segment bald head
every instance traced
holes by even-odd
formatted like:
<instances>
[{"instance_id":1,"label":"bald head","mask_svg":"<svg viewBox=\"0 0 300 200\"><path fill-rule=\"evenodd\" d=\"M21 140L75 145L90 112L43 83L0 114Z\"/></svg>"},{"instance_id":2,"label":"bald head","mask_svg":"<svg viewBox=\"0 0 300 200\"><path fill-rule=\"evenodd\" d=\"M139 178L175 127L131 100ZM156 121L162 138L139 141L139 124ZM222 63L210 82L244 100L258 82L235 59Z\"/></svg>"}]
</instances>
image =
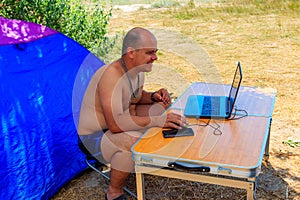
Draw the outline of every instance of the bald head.
<instances>
[{"instance_id":1,"label":"bald head","mask_svg":"<svg viewBox=\"0 0 300 200\"><path fill-rule=\"evenodd\" d=\"M148 30L143 28L137 27L135 28L134 28L129 31L128 32L124 38L123 42L122 51L122 55L126 54L128 50L129 46L130 47L136 50L146 48L155 48L157 47L153 47L153 41L156 45L156 39L154 35Z\"/></svg>"}]
</instances>

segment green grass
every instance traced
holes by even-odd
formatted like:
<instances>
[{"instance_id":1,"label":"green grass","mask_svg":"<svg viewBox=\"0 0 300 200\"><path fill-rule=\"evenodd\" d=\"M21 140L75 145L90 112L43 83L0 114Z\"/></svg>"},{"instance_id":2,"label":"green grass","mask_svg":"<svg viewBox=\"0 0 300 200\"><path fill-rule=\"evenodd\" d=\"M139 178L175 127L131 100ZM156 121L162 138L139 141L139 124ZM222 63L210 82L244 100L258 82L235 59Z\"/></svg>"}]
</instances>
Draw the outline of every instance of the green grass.
<instances>
[{"instance_id":1,"label":"green grass","mask_svg":"<svg viewBox=\"0 0 300 200\"><path fill-rule=\"evenodd\" d=\"M299 0L237 0L233 1L219 0L112 0L113 5L120 5L143 4L150 4L154 7L164 7L177 6L180 4L187 5L191 5L191 3L195 3L197 5L210 2L223 4L215 11L224 11L230 13L246 13L251 14L275 12L279 12L288 14L292 12L293 13L299 12L300 5ZM204 10L205 8L200 7Z\"/></svg>"},{"instance_id":2,"label":"green grass","mask_svg":"<svg viewBox=\"0 0 300 200\"><path fill-rule=\"evenodd\" d=\"M140 4L150 4L155 8L160 7L164 7L177 6L180 4L188 4L192 2L196 3L205 2L222 2L225 0L112 0L113 5L123 5Z\"/></svg>"},{"instance_id":3,"label":"green grass","mask_svg":"<svg viewBox=\"0 0 300 200\"><path fill-rule=\"evenodd\" d=\"M155 2L151 4L152 8L162 8L171 7L175 7L180 6L180 3L177 1L171 1L161 0L156 2Z\"/></svg>"},{"instance_id":4,"label":"green grass","mask_svg":"<svg viewBox=\"0 0 300 200\"><path fill-rule=\"evenodd\" d=\"M220 13L225 13L236 16L247 15L258 15L275 14L279 14L293 16L300 16L300 5L299 0L268 0L264 1L260 0L239 0L235 1L228 1L221 3L213 8L208 6L201 6L204 4L196 4L200 1L195 1L195 6L190 6L190 4L186 4L186 5L179 8L172 8L168 11L173 14L173 16L179 19L187 20L202 17L209 16Z\"/></svg>"},{"instance_id":5,"label":"green grass","mask_svg":"<svg viewBox=\"0 0 300 200\"><path fill-rule=\"evenodd\" d=\"M149 0L112 0L113 5L123 5L138 4L152 4L150 3L154 1Z\"/></svg>"}]
</instances>

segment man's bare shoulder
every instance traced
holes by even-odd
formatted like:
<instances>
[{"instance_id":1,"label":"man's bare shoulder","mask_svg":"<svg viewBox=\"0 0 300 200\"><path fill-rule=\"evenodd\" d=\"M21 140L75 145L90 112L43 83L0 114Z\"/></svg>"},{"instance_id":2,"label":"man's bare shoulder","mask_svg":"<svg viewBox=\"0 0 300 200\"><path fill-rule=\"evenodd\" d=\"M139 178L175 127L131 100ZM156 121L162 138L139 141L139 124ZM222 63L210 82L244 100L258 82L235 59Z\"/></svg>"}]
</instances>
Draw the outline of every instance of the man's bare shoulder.
<instances>
[{"instance_id":1,"label":"man's bare shoulder","mask_svg":"<svg viewBox=\"0 0 300 200\"><path fill-rule=\"evenodd\" d=\"M120 69L120 64L116 61L111 63L106 66L105 67L101 73L101 79L105 81L109 81L110 82L114 80L116 81L120 79L123 75L122 71Z\"/></svg>"},{"instance_id":2,"label":"man's bare shoulder","mask_svg":"<svg viewBox=\"0 0 300 200\"><path fill-rule=\"evenodd\" d=\"M104 73L106 74L118 76L122 76L122 72L120 71L120 67L121 67L119 62L117 61L115 61L107 65Z\"/></svg>"},{"instance_id":3,"label":"man's bare shoulder","mask_svg":"<svg viewBox=\"0 0 300 200\"><path fill-rule=\"evenodd\" d=\"M93 79L95 79L99 80L100 78L103 79L101 78L108 76L106 77L117 76L119 72L118 73L117 67L118 67L115 63L114 61L113 63L107 64L103 66L98 69L97 70L94 74L93 77Z\"/></svg>"},{"instance_id":4,"label":"man's bare shoulder","mask_svg":"<svg viewBox=\"0 0 300 200\"><path fill-rule=\"evenodd\" d=\"M97 80L96 82L98 89L103 90L112 90L112 88L116 87L116 85L122 84L123 79L122 77L123 75L121 70L120 69L121 66L119 66L117 61L115 61L105 66L97 72L95 73L97 73L94 78L96 80Z\"/></svg>"}]
</instances>

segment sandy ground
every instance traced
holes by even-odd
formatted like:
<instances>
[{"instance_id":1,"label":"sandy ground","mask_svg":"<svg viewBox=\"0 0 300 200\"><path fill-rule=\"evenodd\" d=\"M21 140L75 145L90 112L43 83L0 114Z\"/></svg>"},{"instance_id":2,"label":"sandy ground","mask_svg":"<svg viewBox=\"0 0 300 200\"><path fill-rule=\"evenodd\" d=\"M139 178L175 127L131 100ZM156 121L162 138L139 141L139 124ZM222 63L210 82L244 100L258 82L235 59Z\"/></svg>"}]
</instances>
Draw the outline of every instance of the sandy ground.
<instances>
[{"instance_id":1,"label":"sandy ground","mask_svg":"<svg viewBox=\"0 0 300 200\"><path fill-rule=\"evenodd\" d=\"M179 24L178 20L171 21L158 14L162 11L153 10L141 9L141 4L129 10L119 8L114 12L110 27L112 33L119 33L135 26L141 26L149 28L157 35L160 51L159 55L160 59L157 63L152 72L147 75L145 87L150 90L155 90L161 87L167 87L175 98L191 83L195 81L201 81L225 83L230 83L233 72L232 66L240 59L244 66L244 76L243 85L249 86L268 87L277 89L277 97L273 117L270 141L270 156L268 161L264 160L261 173L257 179L257 199L300 199L300 148L287 144L287 140L300 141L299 127L299 106L300 96L299 83L300 72L299 68L300 62L299 34L295 36L294 32L300 29L300 20L292 17L271 15L261 16L252 16L245 18L232 18L229 22L225 19L212 16L210 20L197 22L192 19ZM245 199L246 192L243 190L220 186L152 176L145 176L146 199ZM65 199L103 199L109 182L94 172L88 170L80 176L61 189L58 194L54 196L52 200ZM133 173L129 178L127 187L135 191L135 178ZM235 33L232 27L241 26L239 33ZM200 33L193 37L192 31ZM271 37L265 36L266 31ZM255 35L251 33L255 31Z\"/></svg>"}]
</instances>

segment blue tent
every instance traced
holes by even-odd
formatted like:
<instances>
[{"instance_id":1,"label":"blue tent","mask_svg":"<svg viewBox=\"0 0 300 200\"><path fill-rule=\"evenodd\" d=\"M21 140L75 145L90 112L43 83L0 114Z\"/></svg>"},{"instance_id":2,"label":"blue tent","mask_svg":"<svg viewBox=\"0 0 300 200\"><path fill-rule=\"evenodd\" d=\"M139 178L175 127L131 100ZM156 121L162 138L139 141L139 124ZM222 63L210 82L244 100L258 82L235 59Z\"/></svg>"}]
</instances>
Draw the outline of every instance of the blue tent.
<instances>
[{"instance_id":1,"label":"blue tent","mask_svg":"<svg viewBox=\"0 0 300 200\"><path fill-rule=\"evenodd\" d=\"M52 196L65 184L85 169L84 156L78 148L76 127L78 120L79 111L84 92L91 77L98 68L105 64L85 48L73 40L58 32L41 25L17 20L7 19L0 17L0 124L0 157L1 161L0 172L0 199L48 199Z\"/></svg>"}]
</instances>

